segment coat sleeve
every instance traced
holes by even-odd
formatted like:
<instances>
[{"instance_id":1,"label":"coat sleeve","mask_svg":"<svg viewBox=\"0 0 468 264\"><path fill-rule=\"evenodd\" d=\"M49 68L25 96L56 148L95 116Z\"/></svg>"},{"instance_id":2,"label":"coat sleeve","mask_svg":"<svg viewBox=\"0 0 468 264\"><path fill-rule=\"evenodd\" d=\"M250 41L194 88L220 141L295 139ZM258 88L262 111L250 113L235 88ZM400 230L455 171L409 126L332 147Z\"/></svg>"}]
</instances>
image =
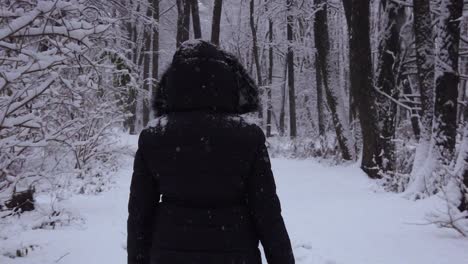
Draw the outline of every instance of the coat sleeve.
<instances>
[{"instance_id":1,"label":"coat sleeve","mask_svg":"<svg viewBox=\"0 0 468 264\"><path fill-rule=\"evenodd\" d=\"M265 143L265 137L260 128L260 143L257 148L251 173L248 178L247 183L248 192L247 197L248 205L255 224L255 227L261 241L268 264L294 264L295 261L290 241L281 213L281 208L279 199L276 192L276 187L272 171L268 152Z\"/></svg>"},{"instance_id":2,"label":"coat sleeve","mask_svg":"<svg viewBox=\"0 0 468 264\"><path fill-rule=\"evenodd\" d=\"M138 147L134 160L133 173L130 187L130 191L128 207L127 236L127 244L128 264L150 264L150 254L152 239L152 233L156 208L159 201L159 190L158 185L153 178L144 161L143 156L143 143L142 145L143 131L139 138Z\"/></svg>"}]
</instances>

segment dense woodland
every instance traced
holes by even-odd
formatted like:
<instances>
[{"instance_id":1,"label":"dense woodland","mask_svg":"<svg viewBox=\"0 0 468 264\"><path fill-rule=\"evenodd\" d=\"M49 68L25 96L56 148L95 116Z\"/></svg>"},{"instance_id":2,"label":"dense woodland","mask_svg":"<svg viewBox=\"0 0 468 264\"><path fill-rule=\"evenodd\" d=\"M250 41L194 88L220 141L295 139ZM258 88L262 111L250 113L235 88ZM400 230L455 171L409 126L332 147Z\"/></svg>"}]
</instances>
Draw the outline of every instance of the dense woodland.
<instances>
[{"instance_id":1,"label":"dense woodland","mask_svg":"<svg viewBox=\"0 0 468 264\"><path fill-rule=\"evenodd\" d=\"M273 154L297 158L316 158L335 163L358 162L364 172L390 192L406 192L408 199L420 199L440 193L446 194L450 217L442 223L464 232L454 219L468 217L468 96L468 2L464 0L181 0L1 0L0 5L0 185L5 203L3 209L9 211L25 206L24 198L36 191L59 189L71 184L79 192L98 192L102 186L100 178L116 166L120 150L113 147L116 135L123 130L131 134L138 134L152 117L150 104L161 76L177 47L187 39L206 39L237 56L257 82L262 98L262 108L256 115L248 117L264 129Z\"/></svg>"}]
</instances>

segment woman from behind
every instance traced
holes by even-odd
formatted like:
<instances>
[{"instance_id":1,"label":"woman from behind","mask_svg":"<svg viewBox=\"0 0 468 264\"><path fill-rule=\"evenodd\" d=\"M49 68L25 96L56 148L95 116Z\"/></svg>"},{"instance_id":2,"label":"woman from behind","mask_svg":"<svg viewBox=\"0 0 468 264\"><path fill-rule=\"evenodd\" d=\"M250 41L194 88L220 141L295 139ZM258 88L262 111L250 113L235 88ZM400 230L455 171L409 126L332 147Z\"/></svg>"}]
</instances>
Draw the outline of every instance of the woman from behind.
<instances>
[{"instance_id":1,"label":"woman from behind","mask_svg":"<svg viewBox=\"0 0 468 264\"><path fill-rule=\"evenodd\" d=\"M258 89L243 67L234 56L205 41L189 41L182 44L174 55L172 63L163 75L153 103L156 118L140 133L130 190L127 246L128 264L261 264L259 243L261 241L268 264L295 264L289 238L284 224L263 132L258 126L248 123L238 115L256 111L259 104Z\"/></svg>"}]
</instances>

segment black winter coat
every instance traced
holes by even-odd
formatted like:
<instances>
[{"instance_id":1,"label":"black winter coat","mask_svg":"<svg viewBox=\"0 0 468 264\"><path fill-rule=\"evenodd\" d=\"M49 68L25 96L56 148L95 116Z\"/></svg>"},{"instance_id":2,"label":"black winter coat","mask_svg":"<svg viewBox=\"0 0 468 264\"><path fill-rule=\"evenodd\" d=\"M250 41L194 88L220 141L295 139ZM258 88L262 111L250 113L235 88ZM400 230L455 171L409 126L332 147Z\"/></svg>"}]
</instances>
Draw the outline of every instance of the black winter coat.
<instances>
[{"instance_id":1,"label":"black winter coat","mask_svg":"<svg viewBox=\"0 0 468 264\"><path fill-rule=\"evenodd\" d=\"M260 264L261 260L258 247L261 240L268 264L295 264L289 238L282 218L280 205L265 143L265 136L258 126L248 123L241 117L237 115L239 107L235 105L214 109L212 101L191 96L194 101L198 100L195 107L168 107L180 103L170 100L164 102L165 109L156 107L159 116L140 134L130 189L127 250L129 264ZM229 107L237 110L228 112Z\"/></svg>"}]
</instances>

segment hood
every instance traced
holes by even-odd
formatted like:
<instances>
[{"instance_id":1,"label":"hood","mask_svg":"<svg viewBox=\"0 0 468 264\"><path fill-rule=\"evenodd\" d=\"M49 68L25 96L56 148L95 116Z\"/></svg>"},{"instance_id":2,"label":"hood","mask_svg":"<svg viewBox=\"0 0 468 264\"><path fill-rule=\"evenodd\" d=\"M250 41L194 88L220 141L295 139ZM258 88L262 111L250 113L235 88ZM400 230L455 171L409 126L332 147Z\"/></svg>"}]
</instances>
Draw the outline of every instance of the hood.
<instances>
[{"instance_id":1,"label":"hood","mask_svg":"<svg viewBox=\"0 0 468 264\"><path fill-rule=\"evenodd\" d=\"M192 40L182 43L175 53L172 62L162 76L153 99L153 109L157 117L170 112L204 110L226 113L241 114L256 111L259 105L258 87L235 56L218 48L214 45L208 42L200 40Z\"/></svg>"}]
</instances>

